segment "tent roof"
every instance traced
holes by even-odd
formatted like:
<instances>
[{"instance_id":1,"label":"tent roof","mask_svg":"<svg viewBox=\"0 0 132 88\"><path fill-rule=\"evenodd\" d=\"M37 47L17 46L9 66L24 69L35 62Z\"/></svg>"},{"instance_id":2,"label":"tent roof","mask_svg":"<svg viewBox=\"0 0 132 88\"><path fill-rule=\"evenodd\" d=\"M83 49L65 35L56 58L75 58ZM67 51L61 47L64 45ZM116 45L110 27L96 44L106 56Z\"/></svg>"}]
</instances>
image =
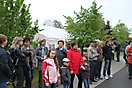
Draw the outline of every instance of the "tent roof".
<instances>
[{"instance_id":1,"label":"tent roof","mask_svg":"<svg viewBox=\"0 0 132 88\"><path fill-rule=\"evenodd\" d=\"M45 36L45 37L52 38L63 39L67 39L67 36L68 34L65 29L62 29L48 26L42 26L38 28L40 29L44 29L44 30L39 32L39 34L41 34Z\"/></svg>"}]
</instances>

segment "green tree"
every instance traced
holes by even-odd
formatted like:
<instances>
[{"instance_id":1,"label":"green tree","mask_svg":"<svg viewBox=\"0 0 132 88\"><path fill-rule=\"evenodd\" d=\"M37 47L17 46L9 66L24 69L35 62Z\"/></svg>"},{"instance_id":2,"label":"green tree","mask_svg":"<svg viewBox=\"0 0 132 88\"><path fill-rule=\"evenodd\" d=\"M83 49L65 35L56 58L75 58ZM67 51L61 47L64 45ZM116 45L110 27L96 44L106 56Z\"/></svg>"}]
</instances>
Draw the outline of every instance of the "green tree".
<instances>
[{"instance_id":1,"label":"green tree","mask_svg":"<svg viewBox=\"0 0 132 88\"><path fill-rule=\"evenodd\" d=\"M19 36L21 37L28 36L32 39L31 40L33 39L35 34L39 31L38 26L38 20L37 20L34 22L30 21L32 20L30 12L29 13L30 4L28 5L24 4L24 0L0 0L0 26L1 30L0 28L0 33L7 35L8 39L8 44L7 48L8 50L14 37Z\"/></svg>"},{"instance_id":2,"label":"green tree","mask_svg":"<svg viewBox=\"0 0 132 88\"><path fill-rule=\"evenodd\" d=\"M53 26L57 28L63 28L63 26L61 22L56 20L53 21Z\"/></svg>"},{"instance_id":3,"label":"green tree","mask_svg":"<svg viewBox=\"0 0 132 88\"><path fill-rule=\"evenodd\" d=\"M105 34L101 33L101 30L104 26L104 22L102 13L99 12L99 11L101 7L100 5L98 8L96 2L93 2L91 7L87 9L82 7L81 5L81 9L79 13L78 11L78 13L74 11L75 17L73 18L69 16L64 16L66 19L66 26L67 24L66 28L68 33L69 33L71 40L77 40L81 48L82 52L83 55L83 47L88 46L88 44L90 40L101 39L101 37Z\"/></svg>"},{"instance_id":4,"label":"green tree","mask_svg":"<svg viewBox=\"0 0 132 88\"><path fill-rule=\"evenodd\" d=\"M112 35L116 41L117 40L120 41L121 45L124 45L124 42L129 40L129 36L130 32L129 34L130 31L126 25L124 24L126 23L122 23L119 21L115 27L113 27L112 31Z\"/></svg>"}]
</instances>

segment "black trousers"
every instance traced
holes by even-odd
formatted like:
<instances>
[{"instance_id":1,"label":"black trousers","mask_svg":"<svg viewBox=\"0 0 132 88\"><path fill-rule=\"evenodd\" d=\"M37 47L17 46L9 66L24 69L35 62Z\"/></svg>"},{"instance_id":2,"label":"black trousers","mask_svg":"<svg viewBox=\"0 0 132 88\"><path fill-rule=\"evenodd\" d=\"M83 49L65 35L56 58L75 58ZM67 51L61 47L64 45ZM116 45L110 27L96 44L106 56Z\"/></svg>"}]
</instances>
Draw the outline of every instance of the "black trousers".
<instances>
[{"instance_id":1,"label":"black trousers","mask_svg":"<svg viewBox=\"0 0 132 88\"><path fill-rule=\"evenodd\" d=\"M132 64L129 64L129 70L128 68L129 74L129 75L132 79Z\"/></svg>"},{"instance_id":2,"label":"black trousers","mask_svg":"<svg viewBox=\"0 0 132 88\"><path fill-rule=\"evenodd\" d=\"M40 87L44 86L42 84L42 71L39 71L39 75L38 82L38 86Z\"/></svg>"},{"instance_id":3,"label":"black trousers","mask_svg":"<svg viewBox=\"0 0 132 88\"><path fill-rule=\"evenodd\" d=\"M127 65L128 62L127 61L127 54L126 56L125 51L123 57Z\"/></svg>"},{"instance_id":4,"label":"black trousers","mask_svg":"<svg viewBox=\"0 0 132 88\"><path fill-rule=\"evenodd\" d=\"M23 88L24 78L24 70L23 66L16 66L15 68L17 80L17 83L15 88Z\"/></svg>"},{"instance_id":5,"label":"black trousers","mask_svg":"<svg viewBox=\"0 0 132 88\"><path fill-rule=\"evenodd\" d=\"M71 74L71 81L70 88L74 88L73 85L75 75L76 75L79 81L78 82L78 87L76 88L82 88L82 79L80 74Z\"/></svg>"}]
</instances>

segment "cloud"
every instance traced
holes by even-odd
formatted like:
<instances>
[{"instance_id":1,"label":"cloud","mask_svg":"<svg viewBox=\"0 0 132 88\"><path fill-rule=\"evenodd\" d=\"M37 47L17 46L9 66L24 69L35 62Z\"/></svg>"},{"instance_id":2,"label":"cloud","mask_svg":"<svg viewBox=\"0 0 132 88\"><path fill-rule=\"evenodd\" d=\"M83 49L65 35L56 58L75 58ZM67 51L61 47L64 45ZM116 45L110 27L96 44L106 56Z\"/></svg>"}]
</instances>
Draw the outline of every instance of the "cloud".
<instances>
[{"instance_id":1,"label":"cloud","mask_svg":"<svg viewBox=\"0 0 132 88\"><path fill-rule=\"evenodd\" d=\"M37 19L39 20L39 25L43 25L41 24L43 23L45 19L49 19L53 20L56 19L60 21L64 24L65 22L65 17L64 19L63 15L70 16L74 17L72 16L74 16L73 11L79 12L81 4L84 8L89 8L94 0L25 0L26 5L27 4L31 3L31 6L30 11L33 18L33 21ZM132 21L130 18L131 18L132 14L131 9L132 9L131 5L132 1L130 0L96 0L96 1L98 5L98 6L102 5L102 7L100 11L101 12L102 12L105 19L106 20L110 20L111 23L114 27L118 21L119 20L120 20L128 25L128 27L132 27L131 21Z\"/></svg>"}]
</instances>

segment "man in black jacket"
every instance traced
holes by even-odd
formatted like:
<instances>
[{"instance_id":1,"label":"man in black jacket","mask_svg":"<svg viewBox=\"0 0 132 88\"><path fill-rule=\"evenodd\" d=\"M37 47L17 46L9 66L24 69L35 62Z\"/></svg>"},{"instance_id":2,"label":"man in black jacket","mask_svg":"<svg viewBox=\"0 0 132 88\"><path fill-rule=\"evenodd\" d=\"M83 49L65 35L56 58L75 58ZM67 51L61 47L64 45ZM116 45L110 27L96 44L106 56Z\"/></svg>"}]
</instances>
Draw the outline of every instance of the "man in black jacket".
<instances>
[{"instance_id":1,"label":"man in black jacket","mask_svg":"<svg viewBox=\"0 0 132 88\"><path fill-rule=\"evenodd\" d=\"M59 64L59 68L60 67L62 66L62 62L63 58L66 58L67 54L67 52L65 48L63 47L64 45L64 41L63 40L59 40L58 43L58 47L56 48L57 56Z\"/></svg>"},{"instance_id":2,"label":"man in black jacket","mask_svg":"<svg viewBox=\"0 0 132 88\"><path fill-rule=\"evenodd\" d=\"M7 37L5 35L1 34L0 35L0 79L1 77L0 84L0 88L6 88L6 82L11 78L12 74L11 68L10 65L11 67L10 58L7 53L5 49L3 48L6 46L7 42Z\"/></svg>"},{"instance_id":3,"label":"man in black jacket","mask_svg":"<svg viewBox=\"0 0 132 88\"><path fill-rule=\"evenodd\" d=\"M103 56L105 57L105 61L103 73L104 78L107 79L110 77L114 77L111 75L111 65L112 53L114 53L114 51L112 51L111 42L112 41L108 40L107 39L106 44L103 48ZM106 72L107 70L107 75L109 76L106 76Z\"/></svg>"}]
</instances>

